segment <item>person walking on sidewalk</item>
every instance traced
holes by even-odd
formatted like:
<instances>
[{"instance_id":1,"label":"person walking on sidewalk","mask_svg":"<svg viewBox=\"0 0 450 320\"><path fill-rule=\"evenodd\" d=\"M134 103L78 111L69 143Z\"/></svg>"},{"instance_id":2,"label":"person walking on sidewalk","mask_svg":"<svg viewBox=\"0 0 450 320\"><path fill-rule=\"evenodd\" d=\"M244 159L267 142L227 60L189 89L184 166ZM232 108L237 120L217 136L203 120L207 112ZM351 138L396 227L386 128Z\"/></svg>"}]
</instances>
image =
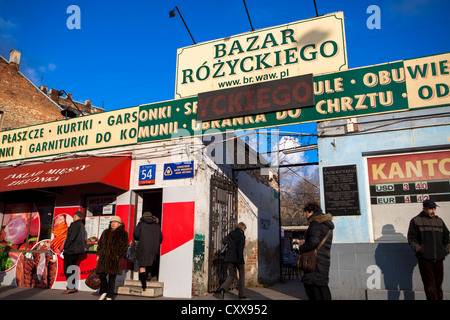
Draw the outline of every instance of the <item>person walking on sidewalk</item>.
<instances>
[{"instance_id":1,"label":"person walking on sidewalk","mask_svg":"<svg viewBox=\"0 0 450 320\"><path fill-rule=\"evenodd\" d=\"M74 272L68 272L68 268L71 266L76 266L80 255L85 253L85 228L82 220L85 215L80 211L74 212L73 220L68 229L63 251L64 261L64 272L66 279L67 283L66 290L61 293L66 294L73 293L77 291L75 283L68 283L72 282L70 278Z\"/></svg>"},{"instance_id":2,"label":"person walking on sidewalk","mask_svg":"<svg viewBox=\"0 0 450 320\"><path fill-rule=\"evenodd\" d=\"M312 272L305 272L302 278L306 293L310 301L311 300L332 300L331 293L328 286L329 279L330 259L330 253L332 241L334 225L332 221L332 214L323 214L320 205L316 202L308 202L304 207L309 224L308 228L305 235L305 241L299 248L300 253L309 252L317 248L324 238L327 237L325 241L318 251L316 259L316 270Z\"/></svg>"},{"instance_id":3,"label":"person walking on sidewalk","mask_svg":"<svg viewBox=\"0 0 450 320\"><path fill-rule=\"evenodd\" d=\"M223 300L225 292L230 288L237 276L237 269L239 272L239 279L238 290L240 299L245 299L245 263L243 254L245 245L245 234L246 226L243 222L239 222L236 228L232 231L222 240L223 244L228 246L224 260L225 263L227 263L227 267L228 275L226 279L216 292L220 294Z\"/></svg>"},{"instance_id":4,"label":"person walking on sidewalk","mask_svg":"<svg viewBox=\"0 0 450 320\"><path fill-rule=\"evenodd\" d=\"M123 268L123 260L128 248L128 234L125 229L125 227L119 216L112 216L110 223L109 228L104 231L103 232L98 242L97 253L97 272L101 280L100 291L100 300L112 300L114 293L116 276L122 274Z\"/></svg>"},{"instance_id":5,"label":"person walking on sidewalk","mask_svg":"<svg viewBox=\"0 0 450 320\"><path fill-rule=\"evenodd\" d=\"M450 242L449 231L442 219L436 215L436 203L432 200L426 200L422 202L423 210L415 217L410 222L408 233L408 241L411 247L414 251L418 260L419 269L424 287L427 300L443 300L443 295L442 285L444 276L443 265L444 258L450 253Z\"/></svg>"},{"instance_id":6,"label":"person walking on sidewalk","mask_svg":"<svg viewBox=\"0 0 450 320\"><path fill-rule=\"evenodd\" d=\"M139 279L141 282L142 288L145 292L148 273L151 272L151 269L156 257L159 253L161 244L163 237L159 223L158 217L153 216L151 212L144 212L133 233L133 240L138 241L137 246L137 257L139 269Z\"/></svg>"}]
</instances>

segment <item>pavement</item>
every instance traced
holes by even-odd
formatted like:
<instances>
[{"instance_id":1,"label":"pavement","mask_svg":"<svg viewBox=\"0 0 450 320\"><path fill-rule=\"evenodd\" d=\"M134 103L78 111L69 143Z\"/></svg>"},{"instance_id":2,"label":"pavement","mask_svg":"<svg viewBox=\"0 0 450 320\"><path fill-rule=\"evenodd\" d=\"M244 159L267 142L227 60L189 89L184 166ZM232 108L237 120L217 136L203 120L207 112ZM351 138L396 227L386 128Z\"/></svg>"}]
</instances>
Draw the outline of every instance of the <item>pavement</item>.
<instances>
[{"instance_id":1,"label":"pavement","mask_svg":"<svg viewBox=\"0 0 450 320\"><path fill-rule=\"evenodd\" d=\"M233 290L226 292L224 301L235 300L241 301L264 300L307 300L303 285L300 280L294 279L275 283L268 286L246 287L246 295L247 299L243 300L239 300L237 290ZM0 301L11 300L98 300L100 295L96 292L79 291L71 294L62 294L63 290L53 289L26 288L22 287L6 286L0 285ZM220 300L218 294L211 293L204 296L195 296L190 299L179 299L164 297L157 297L153 298L125 295L116 295L115 300L153 301L170 300L184 300L196 302L209 300L214 301Z\"/></svg>"},{"instance_id":2,"label":"pavement","mask_svg":"<svg viewBox=\"0 0 450 320\"><path fill-rule=\"evenodd\" d=\"M392 306L385 308L362 301L335 302L331 305L323 302L319 304L310 301L300 302L307 299L302 282L296 279L290 279L267 286L246 287L247 300L239 300L235 289L225 293L225 299L221 300L217 294L208 294L204 296L187 299L178 299L163 297L152 298L123 295L117 295L112 303L98 301L99 295L95 292L80 291L72 294L62 294L63 290L15 287L11 286L0 286L0 308L17 311L21 314L37 314L40 318L48 315L52 318L62 314L66 317L73 313L74 317L85 319L125 318L136 317L138 311L140 315L148 317L153 315L167 319L179 319L192 316L196 319L204 318L225 319L238 319L242 317L260 319L279 319L283 317L294 315L303 316L316 315L319 309L322 318L334 317L341 312L351 319L361 319L361 313L349 312L352 308L369 312L371 316L381 318L387 315L391 318L396 316L405 318L409 316L417 318L417 306L410 303ZM448 308L446 304L433 305L433 310L444 315Z\"/></svg>"}]
</instances>

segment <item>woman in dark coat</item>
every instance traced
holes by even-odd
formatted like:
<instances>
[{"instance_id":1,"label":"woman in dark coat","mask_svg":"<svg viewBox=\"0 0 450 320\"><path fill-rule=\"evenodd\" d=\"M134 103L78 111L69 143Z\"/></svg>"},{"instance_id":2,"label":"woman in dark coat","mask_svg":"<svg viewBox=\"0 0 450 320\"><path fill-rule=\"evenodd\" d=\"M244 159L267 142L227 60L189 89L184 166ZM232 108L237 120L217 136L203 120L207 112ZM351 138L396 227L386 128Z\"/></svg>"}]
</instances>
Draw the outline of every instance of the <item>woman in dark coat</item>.
<instances>
[{"instance_id":1,"label":"woman in dark coat","mask_svg":"<svg viewBox=\"0 0 450 320\"><path fill-rule=\"evenodd\" d=\"M150 272L155 258L159 253L161 244L163 237L161 232L161 228L159 224L159 220L153 216L151 212L144 212L144 213L134 231L133 236L134 240L138 241L137 248L137 257L139 269L139 279L141 282L143 290L145 291L148 272Z\"/></svg>"},{"instance_id":2,"label":"woman in dark coat","mask_svg":"<svg viewBox=\"0 0 450 320\"><path fill-rule=\"evenodd\" d=\"M330 253L332 241L334 225L332 221L332 214L323 214L320 205L316 202L310 202L305 205L304 210L310 224L305 236L305 243L299 247L300 253L308 252L316 249L330 230L330 233L324 243L317 252L316 267L316 271L312 272L305 272L302 278L306 293L310 300L331 300L331 294L328 285L329 280L330 258Z\"/></svg>"},{"instance_id":3,"label":"woman in dark coat","mask_svg":"<svg viewBox=\"0 0 450 320\"><path fill-rule=\"evenodd\" d=\"M239 271L239 285L238 292L240 300L246 298L244 294L245 290L245 269L244 250L246 238L244 233L246 229L246 225L242 222L239 222L235 229L228 234L222 241L222 243L228 246L224 260L227 265L228 276L216 292L220 294L220 298L224 300L224 294L230 287L237 278L237 271Z\"/></svg>"},{"instance_id":4,"label":"woman in dark coat","mask_svg":"<svg viewBox=\"0 0 450 320\"><path fill-rule=\"evenodd\" d=\"M128 248L128 234L125 230L125 226L121 221L120 217L116 216L111 218L109 228L104 231L99 239L97 251L97 272L99 275L101 281L100 292L100 300L105 300L103 299L112 300L114 293L116 276L122 274L123 268L123 260ZM107 275L109 279L108 282Z\"/></svg>"}]
</instances>

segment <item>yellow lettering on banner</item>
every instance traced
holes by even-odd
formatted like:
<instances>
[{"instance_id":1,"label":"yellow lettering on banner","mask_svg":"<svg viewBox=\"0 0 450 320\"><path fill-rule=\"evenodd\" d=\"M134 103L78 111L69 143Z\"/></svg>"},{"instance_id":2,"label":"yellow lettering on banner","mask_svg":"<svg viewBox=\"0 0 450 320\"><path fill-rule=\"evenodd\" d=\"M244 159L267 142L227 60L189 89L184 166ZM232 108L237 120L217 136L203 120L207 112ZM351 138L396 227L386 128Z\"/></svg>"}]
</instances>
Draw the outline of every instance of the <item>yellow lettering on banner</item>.
<instances>
[{"instance_id":1,"label":"yellow lettering on banner","mask_svg":"<svg viewBox=\"0 0 450 320\"><path fill-rule=\"evenodd\" d=\"M369 108L369 106L372 108L376 108L380 106L390 106L394 103L394 99L393 92L389 91L384 92L380 92L363 94L355 95L352 97L348 97L346 96L338 98L331 99L321 100L316 103L316 111L320 114L324 115L336 113L343 112L358 110L364 110ZM355 101L355 106L352 105Z\"/></svg>"},{"instance_id":2,"label":"yellow lettering on banner","mask_svg":"<svg viewBox=\"0 0 450 320\"><path fill-rule=\"evenodd\" d=\"M372 164L372 170L373 180L379 180L378 175L382 180L387 179L387 176L384 174L383 169L384 168L386 164L384 163L383 163L378 166L376 165L378 164Z\"/></svg>"},{"instance_id":3,"label":"yellow lettering on banner","mask_svg":"<svg viewBox=\"0 0 450 320\"><path fill-rule=\"evenodd\" d=\"M404 175L399 163L397 162L393 162L391 165L390 171L389 174L389 179L393 179L395 177L393 176L398 176L400 178L404 178Z\"/></svg>"},{"instance_id":4,"label":"yellow lettering on banner","mask_svg":"<svg viewBox=\"0 0 450 320\"><path fill-rule=\"evenodd\" d=\"M427 165L428 167L429 176L431 177L435 176L434 168L434 164L435 164L439 161L436 159L432 159L430 160L423 160L423 163Z\"/></svg>"},{"instance_id":5,"label":"yellow lettering on banner","mask_svg":"<svg viewBox=\"0 0 450 320\"><path fill-rule=\"evenodd\" d=\"M445 168L445 164L448 163L450 163L450 158L446 158L444 159L439 162L439 166L438 166L441 173L445 175L450 175L450 170L446 170Z\"/></svg>"},{"instance_id":6,"label":"yellow lettering on banner","mask_svg":"<svg viewBox=\"0 0 450 320\"><path fill-rule=\"evenodd\" d=\"M405 162L406 172L406 176L409 178L413 177L412 172L414 172L414 176L417 177L422 177L422 168L421 161L416 161L416 163L415 167L411 161L407 161Z\"/></svg>"}]
</instances>

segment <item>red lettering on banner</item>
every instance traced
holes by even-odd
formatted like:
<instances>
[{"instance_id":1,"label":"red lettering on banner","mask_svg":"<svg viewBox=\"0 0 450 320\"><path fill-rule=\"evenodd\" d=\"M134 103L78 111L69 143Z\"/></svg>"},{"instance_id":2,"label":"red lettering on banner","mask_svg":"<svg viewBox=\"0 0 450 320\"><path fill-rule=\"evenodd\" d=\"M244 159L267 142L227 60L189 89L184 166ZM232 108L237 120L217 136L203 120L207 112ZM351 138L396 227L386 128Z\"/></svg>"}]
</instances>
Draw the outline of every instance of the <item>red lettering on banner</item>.
<instances>
[{"instance_id":1,"label":"red lettering on banner","mask_svg":"<svg viewBox=\"0 0 450 320\"><path fill-rule=\"evenodd\" d=\"M289 93L289 86L285 85L281 85L283 86L278 86L274 91L272 96L275 103L275 104L283 106L290 104L291 101ZM278 92L282 90L284 90L279 96L278 93ZM280 97L284 99L282 100L280 100L279 97Z\"/></svg>"},{"instance_id":2,"label":"red lettering on banner","mask_svg":"<svg viewBox=\"0 0 450 320\"><path fill-rule=\"evenodd\" d=\"M266 82L233 88L210 92L200 93L198 96L198 109L197 120L205 121L236 117L247 116L257 114L314 106L314 101L312 75L301 76Z\"/></svg>"},{"instance_id":3,"label":"red lettering on banner","mask_svg":"<svg viewBox=\"0 0 450 320\"><path fill-rule=\"evenodd\" d=\"M228 108L228 112L230 113L234 113L235 111L233 110L236 110L236 112L240 112L244 111L244 110L240 104L239 101L242 95L242 92L239 92L235 95L231 94L230 93L228 103L229 101Z\"/></svg>"}]
</instances>

